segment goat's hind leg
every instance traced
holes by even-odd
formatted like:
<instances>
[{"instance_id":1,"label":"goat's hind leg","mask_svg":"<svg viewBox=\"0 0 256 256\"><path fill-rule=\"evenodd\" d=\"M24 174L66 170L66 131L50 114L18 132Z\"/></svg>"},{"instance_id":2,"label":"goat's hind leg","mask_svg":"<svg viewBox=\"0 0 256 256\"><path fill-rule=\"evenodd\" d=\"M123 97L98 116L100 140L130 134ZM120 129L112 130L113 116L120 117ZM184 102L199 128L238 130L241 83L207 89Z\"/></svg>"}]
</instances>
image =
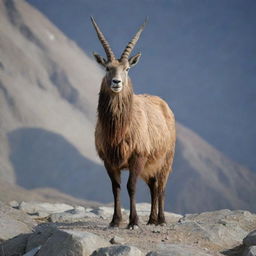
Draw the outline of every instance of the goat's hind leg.
<instances>
[{"instance_id":1,"label":"goat's hind leg","mask_svg":"<svg viewBox=\"0 0 256 256\"><path fill-rule=\"evenodd\" d=\"M158 204L158 194L157 183L157 179L155 177L148 179L147 183L150 189L151 199L151 211L147 225L155 224L155 226L158 222L157 208Z\"/></svg>"},{"instance_id":2,"label":"goat's hind leg","mask_svg":"<svg viewBox=\"0 0 256 256\"><path fill-rule=\"evenodd\" d=\"M165 171L167 172L163 172L158 175L158 211L158 217L157 224L160 225L165 225L166 223L164 211L165 188L169 174L169 171Z\"/></svg>"}]
</instances>

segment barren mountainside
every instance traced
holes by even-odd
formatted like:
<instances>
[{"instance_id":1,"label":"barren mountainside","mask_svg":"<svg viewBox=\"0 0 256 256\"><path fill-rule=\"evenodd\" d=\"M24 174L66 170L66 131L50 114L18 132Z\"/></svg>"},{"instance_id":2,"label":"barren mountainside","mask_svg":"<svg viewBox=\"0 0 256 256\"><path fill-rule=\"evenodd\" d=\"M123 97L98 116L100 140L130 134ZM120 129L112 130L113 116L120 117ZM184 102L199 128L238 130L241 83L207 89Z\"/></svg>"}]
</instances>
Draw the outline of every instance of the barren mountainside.
<instances>
[{"instance_id":1,"label":"barren mountainside","mask_svg":"<svg viewBox=\"0 0 256 256\"><path fill-rule=\"evenodd\" d=\"M180 124L177 125L178 133L178 138L176 146L176 156L174 166L174 172L171 178L167 189L167 193L170 197L170 204L169 208L173 209L171 204L175 204L175 210L179 212L198 212L206 210L223 209L250 209L255 212L256 210L255 201L256 189L255 187L256 175L249 170L229 159L210 145L195 133Z\"/></svg>"},{"instance_id":2,"label":"barren mountainside","mask_svg":"<svg viewBox=\"0 0 256 256\"><path fill-rule=\"evenodd\" d=\"M41 14L24 1L0 0L0 132L0 179L28 189L50 187L79 198L104 202L112 202L112 195L110 182L104 169L97 157L94 146L94 127L96 115L97 94L99 89L100 80L103 74L94 62L73 42L64 35ZM256 206L253 202L256 195L256 177L254 173L226 157L193 132L180 124L177 124L178 136L174 167L166 192L166 209L178 212L197 212L224 208L256 210ZM149 200L149 191L141 182L139 186L138 201L144 201ZM126 192L122 192L123 200L127 197ZM4 190L7 195L9 190ZM123 185L123 191L127 186Z\"/></svg>"},{"instance_id":3,"label":"barren mountainside","mask_svg":"<svg viewBox=\"0 0 256 256\"><path fill-rule=\"evenodd\" d=\"M0 0L0 7L1 34L0 41L0 66L1 74L0 78L1 130L1 164L6 171L0 173L10 180L14 180L11 170L8 157L11 152L10 141L14 134L26 134L27 129L38 129L39 133L55 132L77 147L82 154L93 161L97 161L95 151L90 147L93 143L93 128L92 121L95 117L96 98L100 75L100 71L84 53L71 41L67 38L45 18L23 1L6 1ZM26 146L33 148L32 144L26 142Z\"/></svg>"}]
</instances>

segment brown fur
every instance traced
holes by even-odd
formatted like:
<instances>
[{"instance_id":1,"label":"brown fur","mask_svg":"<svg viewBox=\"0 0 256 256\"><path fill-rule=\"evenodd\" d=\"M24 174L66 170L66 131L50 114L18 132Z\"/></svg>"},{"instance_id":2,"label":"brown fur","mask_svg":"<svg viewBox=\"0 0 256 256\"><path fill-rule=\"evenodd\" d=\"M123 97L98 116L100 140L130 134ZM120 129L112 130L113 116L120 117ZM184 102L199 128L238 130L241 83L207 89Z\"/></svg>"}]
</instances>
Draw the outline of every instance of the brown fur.
<instances>
[{"instance_id":1,"label":"brown fur","mask_svg":"<svg viewBox=\"0 0 256 256\"><path fill-rule=\"evenodd\" d=\"M155 188L151 189L158 195L164 192L165 187L169 173L170 173L174 155L176 135L174 115L166 103L159 97L147 95L139 95L133 94L132 85L130 79L121 93L116 94L110 91L105 78L102 82L99 98L98 107L98 119L95 134L95 138L96 148L100 157L108 168L116 172L127 168L132 172L134 159L140 158L144 161L143 166L138 175L150 186L152 179L155 180ZM152 210L152 222L158 224L165 222L162 208L158 214L158 222L156 219L156 204ZM163 199L157 201L159 205L163 204Z\"/></svg>"},{"instance_id":2,"label":"brown fur","mask_svg":"<svg viewBox=\"0 0 256 256\"><path fill-rule=\"evenodd\" d=\"M147 95L137 95L133 93L132 83L128 76L128 72L129 68L135 66L140 58L141 52L129 58L131 52L139 38L147 22L142 25L130 42L129 42L119 60L115 58L109 44L93 18L90 18L100 41L106 52L108 59L106 60L96 53L94 53L96 61L106 69L106 74L102 81L98 105L98 119L95 132L95 140L96 148L100 157L103 161L112 183L112 187L114 198L114 213L110 226L119 226L122 218L121 213L120 199L121 179L120 173L122 169L129 169L129 176L127 187L130 199L130 215L128 228L133 228L138 224L138 217L136 211L136 203L135 199L137 178L140 177L148 184L151 194L151 213L149 219L148 224L161 224L165 223L164 210L164 192L167 180L170 173L174 155L176 135L174 115L166 103L159 97Z\"/></svg>"}]
</instances>

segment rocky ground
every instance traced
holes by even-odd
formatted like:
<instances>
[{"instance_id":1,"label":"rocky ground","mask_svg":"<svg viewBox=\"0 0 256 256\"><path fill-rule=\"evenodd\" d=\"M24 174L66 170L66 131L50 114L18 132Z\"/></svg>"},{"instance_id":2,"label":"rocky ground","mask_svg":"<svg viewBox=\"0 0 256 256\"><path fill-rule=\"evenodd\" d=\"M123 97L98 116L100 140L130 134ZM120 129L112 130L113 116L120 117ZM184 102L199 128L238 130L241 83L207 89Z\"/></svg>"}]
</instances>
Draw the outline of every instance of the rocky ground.
<instances>
[{"instance_id":1,"label":"rocky ground","mask_svg":"<svg viewBox=\"0 0 256 256\"><path fill-rule=\"evenodd\" d=\"M256 215L246 211L221 210L196 214L189 214L184 216L172 213L166 213L168 225L164 226L146 226L150 205L146 203L137 204L138 212L140 219L140 227L134 231L126 229L128 218L128 211L123 209L124 220L120 228L109 228L108 226L114 208L105 206L95 206L91 207L75 206L63 203L21 202L12 201L8 204L0 203L0 256L12 256L16 255L33 256L46 256L66 255L80 256L91 255L95 256L104 255L127 255L134 256L141 255L153 256L157 255L188 256L192 255L203 256L217 255L246 256L256 255Z\"/></svg>"}]
</instances>

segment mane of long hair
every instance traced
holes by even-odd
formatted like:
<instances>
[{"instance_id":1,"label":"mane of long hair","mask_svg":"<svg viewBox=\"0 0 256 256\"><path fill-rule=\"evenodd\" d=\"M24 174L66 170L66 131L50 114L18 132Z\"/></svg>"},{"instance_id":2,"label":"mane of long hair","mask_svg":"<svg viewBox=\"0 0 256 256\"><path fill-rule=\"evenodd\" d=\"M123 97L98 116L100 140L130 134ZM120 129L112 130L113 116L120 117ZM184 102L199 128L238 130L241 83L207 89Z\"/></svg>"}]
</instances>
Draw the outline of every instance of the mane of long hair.
<instances>
[{"instance_id":1,"label":"mane of long hair","mask_svg":"<svg viewBox=\"0 0 256 256\"><path fill-rule=\"evenodd\" d=\"M117 94L112 93L107 87L105 78L103 79L99 95L98 108L98 117L102 127L102 131L105 137L105 142L109 149L107 153L109 159L113 163L120 164L120 163L124 157L125 152L121 142L125 139L125 136L129 128L132 116L133 91L130 79L128 85L124 86L123 91Z\"/></svg>"}]
</instances>

